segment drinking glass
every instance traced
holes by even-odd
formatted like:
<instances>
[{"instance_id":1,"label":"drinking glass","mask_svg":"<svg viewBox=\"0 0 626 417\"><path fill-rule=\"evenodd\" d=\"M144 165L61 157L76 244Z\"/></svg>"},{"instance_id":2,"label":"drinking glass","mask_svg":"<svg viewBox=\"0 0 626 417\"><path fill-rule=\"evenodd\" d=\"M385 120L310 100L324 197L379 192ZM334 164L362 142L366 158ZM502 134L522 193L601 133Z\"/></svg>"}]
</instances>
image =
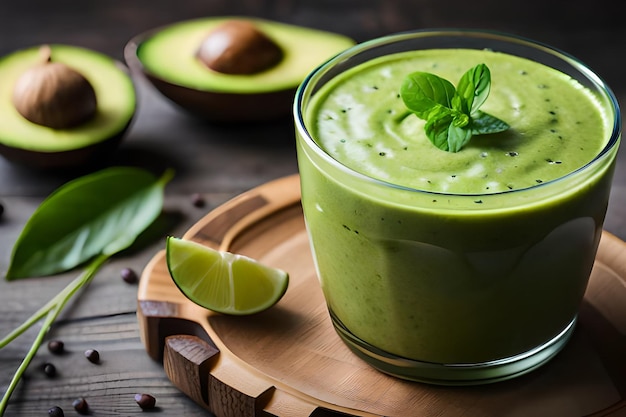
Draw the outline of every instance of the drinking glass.
<instances>
[{"instance_id":1,"label":"drinking glass","mask_svg":"<svg viewBox=\"0 0 626 417\"><path fill-rule=\"evenodd\" d=\"M405 379L445 385L465 385L495 382L527 373L547 362L560 351L572 335L598 247L607 206L621 126L619 105L609 87L581 61L545 44L504 33L470 30L423 30L392 35L359 44L335 56L310 73L298 89L294 104L297 150L304 215L316 269L334 328L349 348L364 361L383 372ZM357 65L383 56L415 50L448 48L489 49L533 60L567 74L592 92L608 121L610 136L601 152L590 156L591 162L565 176L532 187L489 194L462 194L426 191L401 186L362 174L339 162L325 151L314 135L312 102L322 87ZM433 208L433 200L447 201Z\"/></svg>"}]
</instances>

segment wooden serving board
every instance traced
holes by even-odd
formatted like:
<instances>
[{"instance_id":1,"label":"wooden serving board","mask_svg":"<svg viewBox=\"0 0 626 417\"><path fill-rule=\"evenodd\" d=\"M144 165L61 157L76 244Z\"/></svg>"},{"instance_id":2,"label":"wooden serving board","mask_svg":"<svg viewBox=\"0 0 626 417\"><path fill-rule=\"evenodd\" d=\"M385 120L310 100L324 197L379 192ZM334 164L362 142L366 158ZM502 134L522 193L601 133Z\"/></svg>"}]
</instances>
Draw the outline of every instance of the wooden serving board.
<instances>
[{"instance_id":1,"label":"wooden serving board","mask_svg":"<svg viewBox=\"0 0 626 417\"><path fill-rule=\"evenodd\" d=\"M192 399L219 417L294 416L388 416L401 417L424 416L535 416L625 416L626 409L626 243L607 232L603 234L598 255L575 334L564 350L545 366L517 379L489 385L470 387L439 387L399 380L374 370L351 353L336 334L329 319L313 265L300 204L299 177L295 175L271 182L242 194L209 213L183 236L212 247L248 255L270 265L282 268L290 273L290 285L284 298L271 309L253 316L233 317L210 312L187 300L177 289L168 274L163 250L156 254L143 271L138 292L138 318L143 342L149 356L163 362L165 371L172 382Z\"/></svg>"}]
</instances>

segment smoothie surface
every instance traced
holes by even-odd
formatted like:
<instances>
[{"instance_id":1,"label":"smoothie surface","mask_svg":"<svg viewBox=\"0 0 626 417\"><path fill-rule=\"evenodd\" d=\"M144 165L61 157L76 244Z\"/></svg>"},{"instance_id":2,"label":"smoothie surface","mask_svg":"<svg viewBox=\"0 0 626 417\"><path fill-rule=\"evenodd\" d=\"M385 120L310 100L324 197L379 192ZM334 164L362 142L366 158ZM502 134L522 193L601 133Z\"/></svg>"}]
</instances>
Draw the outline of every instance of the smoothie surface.
<instances>
[{"instance_id":1,"label":"smoothie surface","mask_svg":"<svg viewBox=\"0 0 626 417\"><path fill-rule=\"evenodd\" d=\"M370 177L410 188L443 193L488 194L531 187L563 176L587 164L604 148L610 137L611 123L591 92L567 75L532 61L506 54L485 50L455 49L436 49L406 52L375 59L353 68L332 80L316 95L307 117L312 136L326 152L343 164ZM430 72L446 79L456 86L464 72L479 63L485 63L491 71L491 90L482 110L508 123L511 127L506 132L476 136L459 152L453 153L438 149L426 137L423 127L425 123L407 109L399 95L405 76L416 71Z\"/></svg>"}]
</instances>

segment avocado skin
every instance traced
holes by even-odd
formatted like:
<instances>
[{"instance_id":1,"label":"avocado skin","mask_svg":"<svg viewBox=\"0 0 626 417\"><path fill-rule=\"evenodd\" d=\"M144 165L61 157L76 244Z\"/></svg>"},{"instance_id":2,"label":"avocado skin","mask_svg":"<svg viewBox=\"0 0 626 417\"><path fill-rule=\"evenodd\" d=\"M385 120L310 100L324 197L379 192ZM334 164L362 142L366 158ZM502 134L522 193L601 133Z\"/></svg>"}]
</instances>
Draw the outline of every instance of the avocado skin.
<instances>
[{"instance_id":1,"label":"avocado skin","mask_svg":"<svg viewBox=\"0 0 626 417\"><path fill-rule=\"evenodd\" d=\"M52 152L47 152L31 150L10 146L0 143L0 154L9 161L16 164L39 170L60 170L73 169L103 162L110 158L116 151L123 139L132 121L132 118L123 129L113 136L105 140L83 147L64 151Z\"/></svg>"},{"instance_id":2,"label":"avocado skin","mask_svg":"<svg viewBox=\"0 0 626 417\"><path fill-rule=\"evenodd\" d=\"M295 94L299 84L284 86L273 90L248 92L205 89L199 89L182 85L155 74L148 69L141 61L138 54L138 50L142 44L163 30L169 28L173 25L180 25L186 22L179 22L153 29L137 35L126 44L124 51L125 60L132 72L144 77L164 96L180 108L195 116L211 122L239 123L252 122L261 122L286 117L291 114ZM228 19L242 19L286 26L293 26L288 24L243 17L214 17L197 19L191 22L198 22L203 20L209 23L213 21L224 21ZM337 37L339 43L344 47L352 46L355 42L339 34L331 34ZM338 51L328 53L324 60L328 59ZM246 77L244 74L237 77ZM302 75L303 80L306 74Z\"/></svg>"},{"instance_id":3,"label":"avocado skin","mask_svg":"<svg viewBox=\"0 0 626 417\"><path fill-rule=\"evenodd\" d=\"M213 122L259 122L287 116L290 112L296 89L294 88L270 92L246 94L206 91L199 90L175 84L154 75L147 71L136 57L136 48L138 43L130 42L125 49L126 60L131 71L141 74L165 97L180 108L199 118Z\"/></svg>"},{"instance_id":4,"label":"avocado skin","mask_svg":"<svg viewBox=\"0 0 626 417\"><path fill-rule=\"evenodd\" d=\"M200 91L173 84L154 76L147 74L146 76L155 87L167 98L190 113L198 117L215 122L258 122L287 116L290 112L296 89L283 90L274 92L250 94L246 95L242 94Z\"/></svg>"}]
</instances>

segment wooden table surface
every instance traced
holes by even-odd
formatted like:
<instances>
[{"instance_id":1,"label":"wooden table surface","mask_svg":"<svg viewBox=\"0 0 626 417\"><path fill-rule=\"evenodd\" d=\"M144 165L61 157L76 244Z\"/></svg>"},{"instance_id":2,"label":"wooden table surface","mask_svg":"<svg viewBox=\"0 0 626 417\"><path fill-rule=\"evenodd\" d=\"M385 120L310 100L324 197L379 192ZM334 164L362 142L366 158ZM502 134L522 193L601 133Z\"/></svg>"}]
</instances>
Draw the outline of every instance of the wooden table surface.
<instances>
[{"instance_id":1,"label":"wooden table surface","mask_svg":"<svg viewBox=\"0 0 626 417\"><path fill-rule=\"evenodd\" d=\"M133 35L171 22L209 15L250 15L342 33L360 41L394 32L431 27L468 27L501 30L540 40L573 54L596 70L611 86L622 103L626 97L626 78L623 73L626 32L618 2L599 0L588 2L574 0L557 7L538 0L508 4L499 0L444 2L433 0L302 0L278 0L206 1L188 0L82 1L7 0L0 2L0 56L23 47L53 42L86 46L123 60L123 46ZM163 238L136 252L117 257L106 264L89 287L70 303L47 337L64 340L68 353L53 357L45 347L41 348L12 398L5 416L44 416L52 405L60 405L68 415L76 415L70 404L75 398L86 397L94 416L134 416L143 413L134 400L134 394L143 392L155 395L162 416L206 416L210 414L178 391L167 378L160 363L150 360L141 344L136 316L137 286L128 284L120 278L120 270L129 267L140 273L151 257L164 246ZM172 166L177 174L166 190L165 210L171 222L167 234L180 235L211 209L240 193L267 181L297 172L293 128L290 118L260 125L217 125L199 121L179 111L141 80L136 80L140 101L136 118L125 140L111 164L141 166L158 172ZM0 202L6 209L0 221L0 273L4 276L14 242L33 211L50 192L79 173L44 174L0 160ZM0 279L0 335L6 335L76 276L76 272L50 277L9 282ZM605 229L626 240L626 150L619 157ZM35 327L0 351L0 393L5 391L12 375L28 349L37 329ZM90 364L82 353L89 348L100 351L102 362L98 365ZM59 374L50 380L38 366L48 361L55 363ZM193 206L191 196L201 192L207 203L205 207Z\"/></svg>"}]
</instances>

